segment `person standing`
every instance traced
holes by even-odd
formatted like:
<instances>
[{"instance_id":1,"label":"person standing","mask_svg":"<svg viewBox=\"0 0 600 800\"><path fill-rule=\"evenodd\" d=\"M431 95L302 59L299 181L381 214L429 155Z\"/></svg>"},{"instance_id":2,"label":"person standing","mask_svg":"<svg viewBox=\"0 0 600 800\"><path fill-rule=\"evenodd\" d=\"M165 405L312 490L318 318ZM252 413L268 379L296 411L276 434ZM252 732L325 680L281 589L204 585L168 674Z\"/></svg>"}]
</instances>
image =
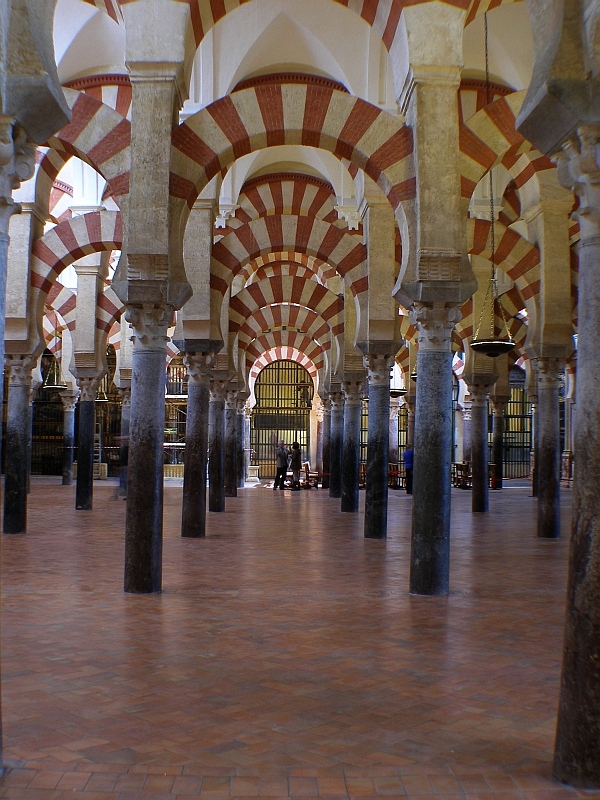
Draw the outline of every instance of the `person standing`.
<instances>
[{"instance_id":1,"label":"person standing","mask_svg":"<svg viewBox=\"0 0 600 800\"><path fill-rule=\"evenodd\" d=\"M413 465L414 451L411 447L404 451L404 456L403 456L406 479L406 493L412 495L413 491Z\"/></svg>"},{"instance_id":2,"label":"person standing","mask_svg":"<svg viewBox=\"0 0 600 800\"><path fill-rule=\"evenodd\" d=\"M290 468L292 471L292 490L299 491L300 489L300 473L302 464L300 446L298 442L293 442L292 447L290 464Z\"/></svg>"},{"instance_id":3,"label":"person standing","mask_svg":"<svg viewBox=\"0 0 600 800\"><path fill-rule=\"evenodd\" d=\"M289 452L283 440L280 440L275 454L276 458L276 475L273 489L276 490L278 488L283 491L287 472L288 464Z\"/></svg>"}]
</instances>

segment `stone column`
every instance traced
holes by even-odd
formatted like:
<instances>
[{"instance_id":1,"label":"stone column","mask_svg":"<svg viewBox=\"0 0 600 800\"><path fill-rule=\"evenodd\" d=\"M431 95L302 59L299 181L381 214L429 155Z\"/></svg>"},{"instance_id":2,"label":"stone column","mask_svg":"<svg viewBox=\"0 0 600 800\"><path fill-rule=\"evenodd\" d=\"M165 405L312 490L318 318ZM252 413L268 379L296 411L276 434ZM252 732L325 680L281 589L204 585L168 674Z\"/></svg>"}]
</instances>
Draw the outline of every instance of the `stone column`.
<instances>
[{"instance_id":1,"label":"stone column","mask_svg":"<svg viewBox=\"0 0 600 800\"><path fill-rule=\"evenodd\" d=\"M237 469L237 488L244 488L247 474L245 460L245 407L246 399L238 397L237 406L237 417L236 421L237 425L236 437L237 447L236 463Z\"/></svg>"},{"instance_id":2,"label":"stone column","mask_svg":"<svg viewBox=\"0 0 600 800\"><path fill-rule=\"evenodd\" d=\"M79 404L77 472L75 506L77 510L91 510L93 505L93 473L95 434L95 404L98 386L99 382L97 378L77 378L78 387L80 391Z\"/></svg>"},{"instance_id":3,"label":"stone column","mask_svg":"<svg viewBox=\"0 0 600 800\"><path fill-rule=\"evenodd\" d=\"M32 378L31 370L36 360L28 356L13 355L5 358L8 381L8 400L6 430L5 481L4 493L3 532L7 534L26 533L27 523L28 446L30 425L29 401Z\"/></svg>"},{"instance_id":4,"label":"stone column","mask_svg":"<svg viewBox=\"0 0 600 800\"><path fill-rule=\"evenodd\" d=\"M237 463L238 461L238 446L237 405L238 391L229 389L226 394L224 416L225 452L225 497L237 497L238 473Z\"/></svg>"},{"instance_id":5,"label":"stone column","mask_svg":"<svg viewBox=\"0 0 600 800\"><path fill-rule=\"evenodd\" d=\"M398 398L390 398L389 419L389 449L388 462L396 464L399 460L399 448L398 444L399 436L399 409L400 403Z\"/></svg>"},{"instance_id":6,"label":"stone column","mask_svg":"<svg viewBox=\"0 0 600 800\"><path fill-rule=\"evenodd\" d=\"M209 511L220 512L225 511L225 444L224 413L226 390L226 381L211 378L210 385L209 422Z\"/></svg>"},{"instance_id":7,"label":"stone column","mask_svg":"<svg viewBox=\"0 0 600 800\"><path fill-rule=\"evenodd\" d=\"M128 468L128 485L125 540L125 563L124 590L131 593L152 593L161 591L162 584L163 476L164 453L165 377L167 330L173 319L173 306L147 303L140 306L129 305L126 314L133 329L131 401Z\"/></svg>"},{"instance_id":8,"label":"stone column","mask_svg":"<svg viewBox=\"0 0 600 800\"><path fill-rule=\"evenodd\" d=\"M385 539L387 535L388 478L390 414L390 370L393 365L393 357L386 355L365 355L364 362L368 374L369 396L368 438L366 480L364 535L367 538Z\"/></svg>"},{"instance_id":9,"label":"stone column","mask_svg":"<svg viewBox=\"0 0 600 800\"><path fill-rule=\"evenodd\" d=\"M492 454L493 470L492 489L503 489L504 455L504 416L508 398L502 398L496 397L493 401L493 435Z\"/></svg>"},{"instance_id":10,"label":"stone column","mask_svg":"<svg viewBox=\"0 0 600 800\"><path fill-rule=\"evenodd\" d=\"M322 474L323 470L323 428L324 408L322 404L320 404L315 411L317 420L316 454L316 463L312 465L312 469L316 469L317 472Z\"/></svg>"},{"instance_id":11,"label":"stone column","mask_svg":"<svg viewBox=\"0 0 600 800\"><path fill-rule=\"evenodd\" d=\"M181 536L189 538L205 537L208 433L210 369L214 359L214 353L187 353L184 358L188 373L188 396L185 441L185 459L183 491Z\"/></svg>"},{"instance_id":12,"label":"stone column","mask_svg":"<svg viewBox=\"0 0 600 800\"><path fill-rule=\"evenodd\" d=\"M561 363L558 358L537 358L537 371L538 411L537 417L538 429L538 451L536 459L538 510L537 534L543 538L558 538L560 534L560 460L559 395Z\"/></svg>"},{"instance_id":13,"label":"stone column","mask_svg":"<svg viewBox=\"0 0 600 800\"><path fill-rule=\"evenodd\" d=\"M406 448L414 448L415 417L415 402L405 399L404 403L407 409L407 437Z\"/></svg>"},{"instance_id":14,"label":"stone column","mask_svg":"<svg viewBox=\"0 0 600 800\"><path fill-rule=\"evenodd\" d=\"M434 595L448 594L449 588L450 495L451 487L452 427L452 372L451 333L460 313L454 308L433 308L415 303L411 316L418 327L417 381L414 456L414 476L410 591L415 594Z\"/></svg>"},{"instance_id":15,"label":"stone column","mask_svg":"<svg viewBox=\"0 0 600 800\"><path fill-rule=\"evenodd\" d=\"M531 450L530 452L532 459L531 477L532 481L532 497L538 497L538 473L537 469L538 463L538 395L529 393L529 399L531 403Z\"/></svg>"},{"instance_id":16,"label":"stone column","mask_svg":"<svg viewBox=\"0 0 600 800\"><path fill-rule=\"evenodd\" d=\"M251 448L251 424L252 410L249 406L244 406L243 419L243 435L244 457L244 479L247 480L252 457Z\"/></svg>"},{"instance_id":17,"label":"stone column","mask_svg":"<svg viewBox=\"0 0 600 800\"><path fill-rule=\"evenodd\" d=\"M361 410L364 380L342 382L344 402L343 441L341 479L341 512L358 512L359 502L359 491L358 478L360 446Z\"/></svg>"},{"instance_id":18,"label":"stone column","mask_svg":"<svg viewBox=\"0 0 600 800\"><path fill-rule=\"evenodd\" d=\"M489 512L489 476L488 435L488 399L490 388L490 383L483 382L469 385L469 392L471 399L471 460L472 482L472 512Z\"/></svg>"},{"instance_id":19,"label":"stone column","mask_svg":"<svg viewBox=\"0 0 600 800\"><path fill-rule=\"evenodd\" d=\"M331 410L330 425L330 442L329 497L341 498L342 490L341 472L342 464L343 434L344 408L344 400L342 391L334 391L330 393Z\"/></svg>"},{"instance_id":20,"label":"stone column","mask_svg":"<svg viewBox=\"0 0 600 800\"><path fill-rule=\"evenodd\" d=\"M119 392L121 396L121 415L120 438L119 456L120 464L119 483L118 496L125 498L127 495L128 473L129 442L131 411L131 387L120 387Z\"/></svg>"},{"instance_id":21,"label":"stone column","mask_svg":"<svg viewBox=\"0 0 600 800\"><path fill-rule=\"evenodd\" d=\"M63 462L62 485L72 485L73 481L73 467L75 443L75 411L78 395L61 394L60 396L63 407Z\"/></svg>"},{"instance_id":22,"label":"stone column","mask_svg":"<svg viewBox=\"0 0 600 800\"><path fill-rule=\"evenodd\" d=\"M330 489L331 451L331 402L329 397L323 397L322 446L322 474L323 472L322 485L322 489Z\"/></svg>"},{"instance_id":23,"label":"stone column","mask_svg":"<svg viewBox=\"0 0 600 800\"><path fill-rule=\"evenodd\" d=\"M470 462L472 454L471 452L472 432L472 406L470 396L469 399L465 399L463 403L463 461Z\"/></svg>"}]
</instances>

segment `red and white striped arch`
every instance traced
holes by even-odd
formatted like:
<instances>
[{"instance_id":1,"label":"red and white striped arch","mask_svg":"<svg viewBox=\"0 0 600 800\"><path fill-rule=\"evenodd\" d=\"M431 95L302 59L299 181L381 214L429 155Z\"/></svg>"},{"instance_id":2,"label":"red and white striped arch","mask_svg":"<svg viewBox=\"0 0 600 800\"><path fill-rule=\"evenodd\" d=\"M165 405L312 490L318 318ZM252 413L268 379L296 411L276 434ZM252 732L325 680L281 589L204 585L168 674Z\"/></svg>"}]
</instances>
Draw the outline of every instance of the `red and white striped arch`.
<instances>
[{"instance_id":1,"label":"red and white striped arch","mask_svg":"<svg viewBox=\"0 0 600 800\"><path fill-rule=\"evenodd\" d=\"M234 276L249 262L269 253L285 251L303 253L328 263L344 279L355 297L368 289L367 248L362 242L347 232L322 221L307 217L278 216L257 219L229 233L213 246L211 264L211 288L224 296Z\"/></svg>"},{"instance_id":2,"label":"red and white striped arch","mask_svg":"<svg viewBox=\"0 0 600 800\"><path fill-rule=\"evenodd\" d=\"M118 324L125 307L109 285L98 297L96 316L96 328L101 331L103 335L108 336L113 327Z\"/></svg>"},{"instance_id":3,"label":"red and white striped arch","mask_svg":"<svg viewBox=\"0 0 600 800\"><path fill-rule=\"evenodd\" d=\"M250 387L252 392L254 383L258 375L266 366L279 360L290 360L301 365L306 369L313 380L316 381L318 376L318 370L311 360L303 353L292 347L283 346L277 347L263 353L254 363L251 367L249 372L250 382Z\"/></svg>"},{"instance_id":4,"label":"red and white striped arch","mask_svg":"<svg viewBox=\"0 0 600 800\"><path fill-rule=\"evenodd\" d=\"M245 183L238 198L239 207L234 217L228 220L228 227L234 228L258 218L273 215L285 215L308 216L333 224L346 225L343 221L338 219L338 215L335 209L336 197L332 187L325 181L309 175L284 173L256 177Z\"/></svg>"},{"instance_id":5,"label":"red and white striped arch","mask_svg":"<svg viewBox=\"0 0 600 800\"><path fill-rule=\"evenodd\" d=\"M250 261L240 270L239 275L241 279L242 285L246 285L253 280L254 273L268 265L273 265L288 264L292 266L297 264L305 267L312 271L316 276L319 282L325 284L328 279L335 276L335 269L324 261L308 255L291 251L274 251L260 256Z\"/></svg>"},{"instance_id":6,"label":"red and white striped arch","mask_svg":"<svg viewBox=\"0 0 600 800\"><path fill-rule=\"evenodd\" d=\"M269 264L258 269L252 274L245 285L271 277L288 275L300 277L309 280L314 280L325 285L323 278L317 273L308 267L300 264L290 263L280 263Z\"/></svg>"},{"instance_id":7,"label":"red and white striped arch","mask_svg":"<svg viewBox=\"0 0 600 800\"><path fill-rule=\"evenodd\" d=\"M241 156L266 147L287 144L304 145L322 148L362 169L377 182L395 209L404 200L414 199L416 186L413 159L413 132L397 118L365 101L338 90L317 85L300 85L292 83L250 87L221 98L189 118L172 133L172 145L170 192L176 208L190 207L202 190L215 175L222 174ZM179 231L179 220L173 226Z\"/></svg>"},{"instance_id":8,"label":"red and white striped arch","mask_svg":"<svg viewBox=\"0 0 600 800\"><path fill-rule=\"evenodd\" d=\"M262 308L251 315L239 329L239 340L240 346L245 346L262 334L274 329L291 329L299 331L320 343L324 349L331 349L331 337L340 334L343 326L339 323L333 331L328 322L312 310L301 306L283 305L274 304L270 306Z\"/></svg>"},{"instance_id":9,"label":"red and white striped arch","mask_svg":"<svg viewBox=\"0 0 600 800\"><path fill-rule=\"evenodd\" d=\"M254 364L263 354L282 348L293 349L300 353L311 362L316 370L324 369L327 365L327 361L324 349L319 344L300 333L292 331L276 331L262 335L253 341L245 350L245 361L247 370L250 374Z\"/></svg>"},{"instance_id":10,"label":"red and white striped arch","mask_svg":"<svg viewBox=\"0 0 600 800\"><path fill-rule=\"evenodd\" d=\"M65 87L83 93L94 98L103 104L113 109L121 116L130 120L131 114L132 89L129 75L106 73L86 76L72 80L64 84Z\"/></svg>"},{"instance_id":11,"label":"red and white striped arch","mask_svg":"<svg viewBox=\"0 0 600 800\"><path fill-rule=\"evenodd\" d=\"M262 309L277 304L292 304L310 309L324 319L330 326L335 335L343 329L343 300L325 287L312 281L298 280L288 276L284 277L275 277L250 285L232 298L229 307L229 333L236 334L250 317Z\"/></svg>"}]
</instances>

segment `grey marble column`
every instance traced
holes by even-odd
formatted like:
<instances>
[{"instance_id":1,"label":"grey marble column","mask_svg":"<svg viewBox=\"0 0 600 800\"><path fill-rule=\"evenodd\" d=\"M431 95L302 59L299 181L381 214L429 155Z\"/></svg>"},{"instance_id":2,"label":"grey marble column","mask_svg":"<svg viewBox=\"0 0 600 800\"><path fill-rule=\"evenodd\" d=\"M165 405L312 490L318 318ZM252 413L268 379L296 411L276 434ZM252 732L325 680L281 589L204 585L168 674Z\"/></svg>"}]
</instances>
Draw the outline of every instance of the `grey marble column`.
<instances>
[{"instance_id":1,"label":"grey marble column","mask_svg":"<svg viewBox=\"0 0 600 800\"><path fill-rule=\"evenodd\" d=\"M31 371L36 361L29 356L7 356L5 360L8 380L8 405L7 409L4 500L3 519L3 533L8 534L16 534L25 533L27 528L28 444L30 427L29 404L32 377Z\"/></svg>"},{"instance_id":2,"label":"grey marble column","mask_svg":"<svg viewBox=\"0 0 600 800\"><path fill-rule=\"evenodd\" d=\"M330 427L330 454L329 497L341 498L342 488L341 470L342 466L343 434L344 408L344 400L342 391L335 391L330 393L331 410Z\"/></svg>"},{"instance_id":3,"label":"grey marble column","mask_svg":"<svg viewBox=\"0 0 600 800\"><path fill-rule=\"evenodd\" d=\"M78 395L70 395L61 393L60 397L63 408L63 456L62 485L72 485L73 481L73 467L75 443L75 410L78 398Z\"/></svg>"},{"instance_id":4,"label":"grey marble column","mask_svg":"<svg viewBox=\"0 0 600 800\"><path fill-rule=\"evenodd\" d=\"M531 424L532 428L531 435L531 446L532 466L531 470L532 490L532 497L538 497L538 435L538 398L537 394L533 395L529 393L529 399L531 403Z\"/></svg>"},{"instance_id":5,"label":"grey marble column","mask_svg":"<svg viewBox=\"0 0 600 800\"><path fill-rule=\"evenodd\" d=\"M493 477L492 488L496 490L503 488L504 459L504 415L508 399L495 397L493 401L493 433L492 456L493 468L494 472Z\"/></svg>"},{"instance_id":6,"label":"grey marble column","mask_svg":"<svg viewBox=\"0 0 600 800\"><path fill-rule=\"evenodd\" d=\"M576 190L580 200L577 218L581 226L581 240L579 246L579 330L577 360L577 401L574 424L575 467L573 485L573 501L566 617L561 684L554 761L554 776L560 781L588 789L600 789L600 493L597 488L600 469L600 168L598 162L598 145L600 141L600 123L579 128L578 139L570 140L558 162L558 176L562 184ZM545 405L554 404L554 387L548 387ZM545 446L540 439L540 457Z\"/></svg>"},{"instance_id":7,"label":"grey marble column","mask_svg":"<svg viewBox=\"0 0 600 800\"><path fill-rule=\"evenodd\" d=\"M538 451L536 461L538 502L537 529L538 536L544 538L560 538L560 455L559 402L560 372L563 366L558 358L538 358L536 363L537 371L538 413L537 417L538 429Z\"/></svg>"},{"instance_id":8,"label":"grey marble column","mask_svg":"<svg viewBox=\"0 0 600 800\"><path fill-rule=\"evenodd\" d=\"M322 485L322 489L329 489L330 485L331 453L331 402L328 396L324 396L322 401L323 405L322 438L322 474L323 472Z\"/></svg>"},{"instance_id":9,"label":"grey marble column","mask_svg":"<svg viewBox=\"0 0 600 800\"><path fill-rule=\"evenodd\" d=\"M358 512L359 502L359 490L358 479L360 448L361 410L364 382L364 377L360 380L344 381L342 385L344 398L343 446L342 453L341 486L341 511L351 513Z\"/></svg>"},{"instance_id":10,"label":"grey marble column","mask_svg":"<svg viewBox=\"0 0 600 800\"><path fill-rule=\"evenodd\" d=\"M390 371L393 365L393 357L386 355L366 355L363 360L367 370L369 390L368 442L367 453L364 534L365 538L383 539L387 537L388 481L390 413Z\"/></svg>"},{"instance_id":11,"label":"grey marble column","mask_svg":"<svg viewBox=\"0 0 600 800\"><path fill-rule=\"evenodd\" d=\"M324 410L322 405L320 405L316 410L317 423L316 440L316 461L315 465L311 465L312 469L316 469L317 472L322 474L323 470L323 422Z\"/></svg>"},{"instance_id":12,"label":"grey marble column","mask_svg":"<svg viewBox=\"0 0 600 800\"><path fill-rule=\"evenodd\" d=\"M389 463L397 464L399 461L399 411L400 403L399 398L390 398L389 419L389 452L388 459Z\"/></svg>"},{"instance_id":13,"label":"grey marble column","mask_svg":"<svg viewBox=\"0 0 600 800\"><path fill-rule=\"evenodd\" d=\"M93 506L93 472L95 437L95 403L99 382L99 378L78 378L77 381L80 392L79 402L77 473L75 506L77 510L91 510Z\"/></svg>"},{"instance_id":14,"label":"grey marble column","mask_svg":"<svg viewBox=\"0 0 600 800\"><path fill-rule=\"evenodd\" d=\"M226 394L224 416L225 452L225 497L237 497L238 475L237 463L238 457L238 446L237 405L238 394L236 390L229 389Z\"/></svg>"},{"instance_id":15,"label":"grey marble column","mask_svg":"<svg viewBox=\"0 0 600 800\"><path fill-rule=\"evenodd\" d=\"M173 308L169 305L146 304L142 306L128 305L127 320L133 328L132 373L128 468L128 479L125 542L125 564L124 587L127 593L152 593L162 591L162 559L165 393L167 330L173 320Z\"/></svg>"},{"instance_id":16,"label":"grey marble column","mask_svg":"<svg viewBox=\"0 0 600 800\"><path fill-rule=\"evenodd\" d=\"M222 380L211 379L210 386L209 419L209 512L223 512L225 508L225 443L224 414L226 390L226 382Z\"/></svg>"},{"instance_id":17,"label":"grey marble column","mask_svg":"<svg viewBox=\"0 0 600 800\"><path fill-rule=\"evenodd\" d=\"M188 397L185 442L185 458L183 491L181 536L189 538L205 537L206 519L206 498L208 435L210 370L215 355L211 353L189 353L183 358L188 372Z\"/></svg>"},{"instance_id":18,"label":"grey marble column","mask_svg":"<svg viewBox=\"0 0 600 800\"><path fill-rule=\"evenodd\" d=\"M410 401L405 398L404 403L407 409L407 437L406 448L414 448L415 420L415 400Z\"/></svg>"},{"instance_id":19,"label":"grey marble column","mask_svg":"<svg viewBox=\"0 0 600 800\"><path fill-rule=\"evenodd\" d=\"M415 423L413 508L410 583L410 591L415 594L432 595L448 594L449 589L451 468L452 448L452 357L450 342L455 321L459 319L460 313L456 308L433 308L415 303L410 317L418 326L417 386Z\"/></svg>"},{"instance_id":20,"label":"grey marble column","mask_svg":"<svg viewBox=\"0 0 600 800\"><path fill-rule=\"evenodd\" d=\"M121 416L120 435L119 458L120 462L119 481L118 496L125 498L127 495L128 473L129 442L131 409L131 386L119 388L119 392L121 396Z\"/></svg>"},{"instance_id":21,"label":"grey marble column","mask_svg":"<svg viewBox=\"0 0 600 800\"><path fill-rule=\"evenodd\" d=\"M472 453L471 449L472 435L472 411L471 398L464 400L463 407L463 461L467 462L471 462Z\"/></svg>"},{"instance_id":22,"label":"grey marble column","mask_svg":"<svg viewBox=\"0 0 600 800\"><path fill-rule=\"evenodd\" d=\"M488 399L490 388L490 383L475 384L469 384L469 394L471 398L471 460L472 482L472 512L489 512L489 484L488 431Z\"/></svg>"}]
</instances>

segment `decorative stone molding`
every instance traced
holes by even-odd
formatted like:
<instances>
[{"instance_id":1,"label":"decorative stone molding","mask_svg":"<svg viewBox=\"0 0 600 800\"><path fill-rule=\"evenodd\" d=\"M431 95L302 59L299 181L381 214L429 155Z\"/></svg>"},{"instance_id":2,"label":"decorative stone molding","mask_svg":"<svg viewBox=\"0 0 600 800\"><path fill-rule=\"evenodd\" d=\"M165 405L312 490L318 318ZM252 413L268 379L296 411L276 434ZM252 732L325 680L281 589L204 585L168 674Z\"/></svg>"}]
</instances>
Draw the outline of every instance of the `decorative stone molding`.
<instances>
[{"instance_id":1,"label":"decorative stone molding","mask_svg":"<svg viewBox=\"0 0 600 800\"><path fill-rule=\"evenodd\" d=\"M560 384L561 377L561 373L564 368L564 362L558 358L552 358L544 357L536 359L537 386L538 391L557 388Z\"/></svg>"},{"instance_id":2,"label":"decorative stone molding","mask_svg":"<svg viewBox=\"0 0 600 800\"><path fill-rule=\"evenodd\" d=\"M63 408L64 412L74 412L77 402L79 398L79 394L74 395L72 394L66 394L60 393L60 398Z\"/></svg>"},{"instance_id":3,"label":"decorative stone molding","mask_svg":"<svg viewBox=\"0 0 600 800\"><path fill-rule=\"evenodd\" d=\"M475 384L469 384L469 393L471 400L471 408L479 408L486 404L490 390L490 384L483 382Z\"/></svg>"},{"instance_id":4,"label":"decorative stone molding","mask_svg":"<svg viewBox=\"0 0 600 800\"><path fill-rule=\"evenodd\" d=\"M579 198L579 207L573 214L580 224L581 237L580 247L590 243L598 244L600 235L600 168L598 163L597 146L600 141L600 124L586 124L577 129L577 136L564 143L562 153L557 154L553 159L557 166L557 177L562 186L574 192Z\"/></svg>"},{"instance_id":5,"label":"decorative stone molding","mask_svg":"<svg viewBox=\"0 0 600 800\"><path fill-rule=\"evenodd\" d=\"M227 391L227 381L218 379L211 378L210 383L210 402L224 402L226 397Z\"/></svg>"},{"instance_id":6,"label":"decorative stone molding","mask_svg":"<svg viewBox=\"0 0 600 800\"><path fill-rule=\"evenodd\" d=\"M131 405L131 387L130 386L126 387L120 387L118 390L122 403L122 407L127 407Z\"/></svg>"},{"instance_id":7,"label":"decorative stone molding","mask_svg":"<svg viewBox=\"0 0 600 800\"><path fill-rule=\"evenodd\" d=\"M237 210L240 206L236 204L219 204L219 212L215 219L215 228L226 228L227 223L227 219L234 216Z\"/></svg>"},{"instance_id":8,"label":"decorative stone molding","mask_svg":"<svg viewBox=\"0 0 600 800\"><path fill-rule=\"evenodd\" d=\"M80 402L95 402L99 385L102 377L96 376L94 377L77 377L77 384L80 391Z\"/></svg>"},{"instance_id":9,"label":"decorative stone molding","mask_svg":"<svg viewBox=\"0 0 600 800\"><path fill-rule=\"evenodd\" d=\"M31 385L32 379L32 370L36 366L37 359L30 355L9 355L5 357L5 366L7 374L9 386L20 386L27 387Z\"/></svg>"},{"instance_id":10,"label":"decorative stone molding","mask_svg":"<svg viewBox=\"0 0 600 800\"><path fill-rule=\"evenodd\" d=\"M240 396L239 392L236 407L238 415L246 415L247 404L247 398Z\"/></svg>"},{"instance_id":11,"label":"decorative stone molding","mask_svg":"<svg viewBox=\"0 0 600 800\"><path fill-rule=\"evenodd\" d=\"M463 421L466 422L472 420L472 406L470 398L467 402L466 399L463 403L462 413Z\"/></svg>"},{"instance_id":12,"label":"decorative stone molding","mask_svg":"<svg viewBox=\"0 0 600 800\"><path fill-rule=\"evenodd\" d=\"M344 397L344 401L346 405L353 406L360 405L364 394L364 381L344 381L342 384L342 389Z\"/></svg>"},{"instance_id":13,"label":"decorative stone molding","mask_svg":"<svg viewBox=\"0 0 600 800\"><path fill-rule=\"evenodd\" d=\"M399 398L391 398L390 403L389 416L390 422L394 422L398 420L399 415L399 411L400 405Z\"/></svg>"},{"instance_id":14,"label":"decorative stone molding","mask_svg":"<svg viewBox=\"0 0 600 800\"><path fill-rule=\"evenodd\" d=\"M443 352L451 352L451 336L455 325L461 318L460 310L457 306L447 307L437 307L416 303L411 307L410 318L412 324L418 326L418 333L416 338L420 351Z\"/></svg>"},{"instance_id":15,"label":"decorative stone molding","mask_svg":"<svg viewBox=\"0 0 600 800\"><path fill-rule=\"evenodd\" d=\"M343 409L344 401L344 396L342 391L332 391L329 395L329 401L332 411L335 410Z\"/></svg>"},{"instance_id":16,"label":"decorative stone molding","mask_svg":"<svg viewBox=\"0 0 600 800\"><path fill-rule=\"evenodd\" d=\"M355 205L338 205L334 207L338 215L338 219L342 219L346 222L348 230L359 230L362 220L362 215L356 207Z\"/></svg>"},{"instance_id":17,"label":"decorative stone molding","mask_svg":"<svg viewBox=\"0 0 600 800\"><path fill-rule=\"evenodd\" d=\"M12 199L12 191L18 188L22 182L30 179L34 173L35 163L35 145L29 144L24 131L14 124L14 119L7 117L0 117L0 243L8 245L8 224L12 214L21 212L21 206Z\"/></svg>"},{"instance_id":18,"label":"decorative stone molding","mask_svg":"<svg viewBox=\"0 0 600 800\"><path fill-rule=\"evenodd\" d=\"M390 382L390 372L394 363L394 359L393 355L369 355L363 356L363 364L367 372L369 385L378 386L385 385L389 386Z\"/></svg>"},{"instance_id":19,"label":"decorative stone molding","mask_svg":"<svg viewBox=\"0 0 600 800\"><path fill-rule=\"evenodd\" d=\"M210 372L214 363L216 355L214 352L204 352L200 353L185 353L183 360L188 372L189 380L199 386L209 386L210 380Z\"/></svg>"},{"instance_id":20,"label":"decorative stone molding","mask_svg":"<svg viewBox=\"0 0 600 800\"><path fill-rule=\"evenodd\" d=\"M171 326L173 319L173 307L169 305L158 305L150 303L146 303L138 305L128 305L124 318L132 325L133 331L132 341L134 351L161 351L165 349L168 340L167 329Z\"/></svg>"},{"instance_id":21,"label":"decorative stone molding","mask_svg":"<svg viewBox=\"0 0 600 800\"><path fill-rule=\"evenodd\" d=\"M238 390L229 388L226 390L225 401L225 409L232 411L237 411L238 395Z\"/></svg>"}]
</instances>

